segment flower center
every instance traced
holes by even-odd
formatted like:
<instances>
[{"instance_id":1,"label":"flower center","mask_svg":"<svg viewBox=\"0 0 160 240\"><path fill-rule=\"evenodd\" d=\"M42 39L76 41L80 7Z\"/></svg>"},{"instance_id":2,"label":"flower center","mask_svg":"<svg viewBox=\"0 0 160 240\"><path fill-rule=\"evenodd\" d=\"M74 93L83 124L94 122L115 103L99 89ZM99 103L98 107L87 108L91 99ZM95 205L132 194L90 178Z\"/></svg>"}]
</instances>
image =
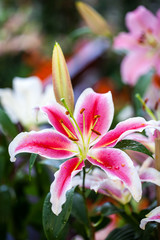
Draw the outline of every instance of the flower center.
<instances>
[{"instance_id":1,"label":"flower center","mask_svg":"<svg viewBox=\"0 0 160 240\"><path fill-rule=\"evenodd\" d=\"M153 32L152 29L148 29L147 32L143 33L145 32L142 32L138 39L138 43L141 45L145 46L149 46L153 49L157 49L159 47L158 42L154 35L153 36Z\"/></svg>"},{"instance_id":2,"label":"flower center","mask_svg":"<svg viewBox=\"0 0 160 240\"><path fill-rule=\"evenodd\" d=\"M73 115L66 104L64 98L62 102L67 110L65 114L69 116L68 117L71 123L74 128L76 135L68 129L66 125L64 123L63 119L60 119L60 123L63 128L67 134L69 139L73 141L77 146L79 150L79 156L81 160L85 160L89 149L90 148L92 143L101 135L101 133L95 129L95 127L100 117L100 115L94 115L93 120L92 118L92 123L88 132L89 133L84 132L86 131L85 116L85 108L82 108L79 113L83 115L83 129L81 130ZM93 133L97 135L91 142L91 140L92 132Z\"/></svg>"}]
</instances>

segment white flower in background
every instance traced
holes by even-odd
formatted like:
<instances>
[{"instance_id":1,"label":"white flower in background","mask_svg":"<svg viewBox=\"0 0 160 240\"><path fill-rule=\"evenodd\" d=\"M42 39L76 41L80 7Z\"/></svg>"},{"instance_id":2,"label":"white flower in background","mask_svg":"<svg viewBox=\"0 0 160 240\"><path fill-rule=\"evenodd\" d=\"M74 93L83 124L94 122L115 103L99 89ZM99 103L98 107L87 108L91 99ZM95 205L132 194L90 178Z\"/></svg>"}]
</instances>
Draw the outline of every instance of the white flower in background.
<instances>
[{"instance_id":1,"label":"white flower in background","mask_svg":"<svg viewBox=\"0 0 160 240\"><path fill-rule=\"evenodd\" d=\"M45 89L44 88L39 78L35 76L32 77L24 78L15 77L13 80L13 89L8 88L2 89L0 89L0 100L3 107L6 112L14 123L20 122L23 126L28 128L32 127L38 123L42 123L47 121L46 120L45 116L38 111L35 110L44 105L53 103L55 100L53 93L53 88L52 84L47 85Z\"/></svg>"}]
</instances>

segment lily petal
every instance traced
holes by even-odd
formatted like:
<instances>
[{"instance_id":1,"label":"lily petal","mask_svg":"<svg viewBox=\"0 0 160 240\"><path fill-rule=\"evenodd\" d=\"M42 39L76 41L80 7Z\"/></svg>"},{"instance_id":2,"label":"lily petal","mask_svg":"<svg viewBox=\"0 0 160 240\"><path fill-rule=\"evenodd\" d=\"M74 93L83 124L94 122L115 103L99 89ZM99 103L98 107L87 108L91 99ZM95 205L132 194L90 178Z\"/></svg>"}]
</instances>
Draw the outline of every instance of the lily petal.
<instances>
[{"instance_id":1,"label":"lily petal","mask_svg":"<svg viewBox=\"0 0 160 240\"><path fill-rule=\"evenodd\" d=\"M55 179L51 185L50 191L51 193L51 197L50 201L52 204L52 209L53 213L57 215L61 212L63 203L66 201L66 193L72 186L72 179L77 173L81 171L84 166L84 162L81 162L79 158L72 158L63 163L60 168L55 174Z\"/></svg>"},{"instance_id":2,"label":"lily petal","mask_svg":"<svg viewBox=\"0 0 160 240\"><path fill-rule=\"evenodd\" d=\"M60 158L62 159L74 156L77 150L77 148L75 144L64 136L57 132L51 129L46 129L48 130L44 130L37 132L33 131L29 132L23 132L17 135L10 144L9 147L9 152L11 159L10 159L12 162L16 160L15 157L16 154L26 152L32 153L36 153L42 156L46 157L59 159Z\"/></svg>"},{"instance_id":3,"label":"lily petal","mask_svg":"<svg viewBox=\"0 0 160 240\"><path fill-rule=\"evenodd\" d=\"M154 55L148 53L148 49L144 49L146 48L142 49L138 49L131 52L123 59L121 66L121 73L123 81L127 84L134 85L135 85L139 78L141 76L145 74L151 69L154 64Z\"/></svg>"},{"instance_id":4,"label":"lily petal","mask_svg":"<svg viewBox=\"0 0 160 240\"><path fill-rule=\"evenodd\" d=\"M113 102L111 92L109 92L105 94L100 94L96 93L90 88L89 88L84 91L83 92L78 99L76 104L74 116L83 134L87 136L90 132L92 128L96 131L102 136L107 132L111 124L113 118L114 110ZM97 137L96 133L92 132L91 139L92 140L96 138ZM95 122L96 121L97 121L94 127L93 126ZM85 124L85 129L84 127Z\"/></svg>"},{"instance_id":5,"label":"lily petal","mask_svg":"<svg viewBox=\"0 0 160 240\"><path fill-rule=\"evenodd\" d=\"M141 184L137 171L128 155L124 152L118 149L105 148L95 149L92 148L89 152L87 159L94 165L98 166L104 170L107 174L107 175L113 179L118 179L122 181L126 186L129 190L136 201L139 201L142 193Z\"/></svg>"},{"instance_id":6,"label":"lily petal","mask_svg":"<svg viewBox=\"0 0 160 240\"><path fill-rule=\"evenodd\" d=\"M150 212L146 215L147 218L142 219L140 223L140 228L142 228L144 230L147 223L150 222L154 221L160 223L160 206L157 207Z\"/></svg>"},{"instance_id":7,"label":"lily petal","mask_svg":"<svg viewBox=\"0 0 160 240\"><path fill-rule=\"evenodd\" d=\"M111 130L104 135L102 139L95 144L94 148L101 147L112 147L116 145L116 143L124 138L128 135L137 131L140 132L142 132L145 128L150 127L151 127L152 123L153 122L148 122L144 120L146 119L139 117L133 117L135 118L130 118L126 120L121 122L112 130Z\"/></svg>"},{"instance_id":8,"label":"lily petal","mask_svg":"<svg viewBox=\"0 0 160 240\"><path fill-rule=\"evenodd\" d=\"M97 168L95 168L91 174L87 174L85 180L85 188L92 189L96 192L98 192L104 195L110 196L123 204L124 204L128 203L131 199L131 195L130 193L123 183L123 182L117 179L117 180L110 179L104 171ZM78 186L76 185L82 186L83 178L82 174L74 177L72 182L72 186Z\"/></svg>"},{"instance_id":9,"label":"lily petal","mask_svg":"<svg viewBox=\"0 0 160 240\"><path fill-rule=\"evenodd\" d=\"M116 38L115 36L113 45L114 49L122 49L131 50L138 45L137 44L137 43L135 39L130 33L125 33L124 32L120 33Z\"/></svg>"},{"instance_id":10,"label":"lily petal","mask_svg":"<svg viewBox=\"0 0 160 240\"><path fill-rule=\"evenodd\" d=\"M155 30L153 29L156 25L157 27L157 18L148 10L144 7L143 6L139 6L136 10L133 11L128 13L126 16L126 22L127 26L130 31L135 33L139 33L150 30Z\"/></svg>"},{"instance_id":11,"label":"lily petal","mask_svg":"<svg viewBox=\"0 0 160 240\"><path fill-rule=\"evenodd\" d=\"M55 102L53 106L45 106L41 108L42 111L47 114L50 124L54 126L57 131L63 134L67 137L71 136L75 138L77 138L77 136L74 128L72 124L72 120L71 118L70 120L68 115L66 115L66 109L62 106L59 104Z\"/></svg>"},{"instance_id":12,"label":"lily petal","mask_svg":"<svg viewBox=\"0 0 160 240\"><path fill-rule=\"evenodd\" d=\"M159 171L155 169L150 167L151 168L148 168L140 169L139 174L140 178L142 182L150 182L155 184L159 186L160 186L160 173Z\"/></svg>"}]
</instances>

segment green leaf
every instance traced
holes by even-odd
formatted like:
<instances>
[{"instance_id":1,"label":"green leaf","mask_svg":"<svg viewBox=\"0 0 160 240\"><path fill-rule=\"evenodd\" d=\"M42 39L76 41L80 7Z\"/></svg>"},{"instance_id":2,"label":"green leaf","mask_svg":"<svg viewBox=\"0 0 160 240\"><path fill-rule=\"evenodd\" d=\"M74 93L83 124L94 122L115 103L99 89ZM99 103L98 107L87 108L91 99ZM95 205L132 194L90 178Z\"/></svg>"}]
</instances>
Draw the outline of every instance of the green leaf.
<instances>
[{"instance_id":1,"label":"green leaf","mask_svg":"<svg viewBox=\"0 0 160 240\"><path fill-rule=\"evenodd\" d=\"M37 154L32 153L29 160L29 177L31 180L31 171L34 165L35 161L37 157Z\"/></svg>"},{"instance_id":2,"label":"green leaf","mask_svg":"<svg viewBox=\"0 0 160 240\"><path fill-rule=\"evenodd\" d=\"M145 230L142 230L142 234L141 239L144 240L154 240L154 239L156 240L157 238L155 235L157 227L157 223L153 222L149 222L149 224L148 222L145 228Z\"/></svg>"},{"instance_id":3,"label":"green leaf","mask_svg":"<svg viewBox=\"0 0 160 240\"><path fill-rule=\"evenodd\" d=\"M5 222L9 221L11 213L11 201L12 199L10 189L9 187L5 185L1 185L0 188L0 223L7 223Z\"/></svg>"},{"instance_id":4,"label":"green leaf","mask_svg":"<svg viewBox=\"0 0 160 240\"><path fill-rule=\"evenodd\" d=\"M136 239L133 237L135 236L133 228L130 227L130 225L125 225L124 227L115 229L116 230L113 230L105 240L132 240Z\"/></svg>"},{"instance_id":5,"label":"green leaf","mask_svg":"<svg viewBox=\"0 0 160 240\"><path fill-rule=\"evenodd\" d=\"M84 198L82 197L83 196L77 193L75 193L73 197L72 213L72 214L76 219L77 220L81 223L87 226L89 226L89 222L88 220L86 208L84 200Z\"/></svg>"},{"instance_id":6,"label":"green leaf","mask_svg":"<svg viewBox=\"0 0 160 240\"><path fill-rule=\"evenodd\" d=\"M115 147L115 148L119 148L123 150L130 150L140 152L145 154L151 157L152 157L152 152L147 149L144 145L136 141L130 140L123 140L119 142L118 142Z\"/></svg>"},{"instance_id":7,"label":"green leaf","mask_svg":"<svg viewBox=\"0 0 160 240\"><path fill-rule=\"evenodd\" d=\"M104 228L110 223L110 219L108 217L104 217L104 216L99 215L97 216L92 216L91 219L92 225L95 229L95 231L99 231L99 230Z\"/></svg>"},{"instance_id":8,"label":"green leaf","mask_svg":"<svg viewBox=\"0 0 160 240\"><path fill-rule=\"evenodd\" d=\"M6 236L6 235L11 218L12 209L11 208L12 198L11 193L11 189L6 185L1 185L0 188L0 238L3 239L7 239Z\"/></svg>"},{"instance_id":9,"label":"green leaf","mask_svg":"<svg viewBox=\"0 0 160 240\"><path fill-rule=\"evenodd\" d=\"M108 202L104 203L103 205L99 206L96 208L96 212L100 212L102 216L108 216L112 214L118 213L122 211L120 208L115 207L112 203Z\"/></svg>"},{"instance_id":10,"label":"green leaf","mask_svg":"<svg viewBox=\"0 0 160 240\"><path fill-rule=\"evenodd\" d=\"M71 190L67 192L67 199L64 205L63 205L61 213L57 216L52 212L51 208L50 197L51 197L49 192L44 202L43 211L43 226L47 240L60 240L62 239L60 236L67 222L71 212L72 206L73 196L74 192L74 188L71 189Z\"/></svg>"},{"instance_id":11,"label":"green leaf","mask_svg":"<svg viewBox=\"0 0 160 240\"><path fill-rule=\"evenodd\" d=\"M82 27L80 28L79 28L71 32L69 36L70 38L75 39L82 37L87 34L93 34L91 30L87 27Z\"/></svg>"},{"instance_id":12,"label":"green leaf","mask_svg":"<svg viewBox=\"0 0 160 240\"><path fill-rule=\"evenodd\" d=\"M134 88L133 95L133 101L136 115L139 116L143 116L144 114L144 110L143 112L142 106L138 99L134 96L138 93L143 98L144 95L147 89L148 88L151 81L153 75L153 71L149 71L148 73L140 77L137 83Z\"/></svg>"},{"instance_id":13,"label":"green leaf","mask_svg":"<svg viewBox=\"0 0 160 240\"><path fill-rule=\"evenodd\" d=\"M6 113L0 108L0 127L4 133L8 137L14 138L18 133L16 126L14 125Z\"/></svg>"},{"instance_id":14,"label":"green leaf","mask_svg":"<svg viewBox=\"0 0 160 240\"><path fill-rule=\"evenodd\" d=\"M61 160L49 159L44 159L46 160L39 161L39 164L47 165L47 166L51 167L56 170L59 169L60 165L64 162L65 162L65 160Z\"/></svg>"}]
</instances>

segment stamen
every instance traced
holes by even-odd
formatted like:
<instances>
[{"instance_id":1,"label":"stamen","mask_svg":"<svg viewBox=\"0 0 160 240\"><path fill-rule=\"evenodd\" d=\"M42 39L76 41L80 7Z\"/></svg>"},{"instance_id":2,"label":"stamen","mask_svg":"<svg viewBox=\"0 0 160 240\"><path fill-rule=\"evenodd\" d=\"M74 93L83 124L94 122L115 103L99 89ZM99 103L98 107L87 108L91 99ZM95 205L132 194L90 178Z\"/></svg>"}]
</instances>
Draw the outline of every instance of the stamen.
<instances>
[{"instance_id":1,"label":"stamen","mask_svg":"<svg viewBox=\"0 0 160 240\"><path fill-rule=\"evenodd\" d=\"M96 115L95 114L94 119L100 118L100 115Z\"/></svg>"},{"instance_id":2,"label":"stamen","mask_svg":"<svg viewBox=\"0 0 160 240\"><path fill-rule=\"evenodd\" d=\"M84 140L81 130L78 125L72 113L68 107L66 103L64 98L62 98L60 99L66 109L69 113L70 114L70 118L72 118L81 136L83 142L84 144ZM72 120L71 123L75 129L76 132L77 132L76 128L75 128L73 122L72 124Z\"/></svg>"},{"instance_id":3,"label":"stamen","mask_svg":"<svg viewBox=\"0 0 160 240\"><path fill-rule=\"evenodd\" d=\"M69 115L69 111L66 111L65 114L68 115Z\"/></svg>"},{"instance_id":4,"label":"stamen","mask_svg":"<svg viewBox=\"0 0 160 240\"><path fill-rule=\"evenodd\" d=\"M101 133L95 130L94 129L95 125L97 124L99 117L100 119L100 114L99 116L98 114L94 116L93 119L95 120L92 126L91 125L92 129L91 127L90 132L88 139L88 145L90 142L92 132L96 133L99 137L101 134ZM95 141L98 137L96 137L91 143Z\"/></svg>"},{"instance_id":5,"label":"stamen","mask_svg":"<svg viewBox=\"0 0 160 240\"><path fill-rule=\"evenodd\" d=\"M153 31L150 27L149 29L148 27L147 32L151 34L152 32L153 34Z\"/></svg>"},{"instance_id":6,"label":"stamen","mask_svg":"<svg viewBox=\"0 0 160 240\"><path fill-rule=\"evenodd\" d=\"M80 114L82 114L85 110L85 108L83 108L80 110Z\"/></svg>"},{"instance_id":7,"label":"stamen","mask_svg":"<svg viewBox=\"0 0 160 240\"><path fill-rule=\"evenodd\" d=\"M140 37L138 39L138 43L143 44L145 41L146 37L144 33L142 33Z\"/></svg>"},{"instance_id":8,"label":"stamen","mask_svg":"<svg viewBox=\"0 0 160 240\"><path fill-rule=\"evenodd\" d=\"M157 111L160 101L160 97L157 102L156 100L155 106L154 107L155 111Z\"/></svg>"},{"instance_id":9,"label":"stamen","mask_svg":"<svg viewBox=\"0 0 160 240\"><path fill-rule=\"evenodd\" d=\"M147 97L144 101L144 105L143 103L142 107L145 112L146 105L149 100Z\"/></svg>"},{"instance_id":10,"label":"stamen","mask_svg":"<svg viewBox=\"0 0 160 240\"><path fill-rule=\"evenodd\" d=\"M65 131L68 135L68 138L74 141L78 141L80 139L77 139L75 135L65 126L63 119L60 119L59 121L61 125Z\"/></svg>"},{"instance_id":11,"label":"stamen","mask_svg":"<svg viewBox=\"0 0 160 240\"><path fill-rule=\"evenodd\" d=\"M150 100L147 98L143 101L146 103Z\"/></svg>"},{"instance_id":12,"label":"stamen","mask_svg":"<svg viewBox=\"0 0 160 240\"><path fill-rule=\"evenodd\" d=\"M98 135L101 135L101 133L93 129L91 129L91 131Z\"/></svg>"},{"instance_id":13,"label":"stamen","mask_svg":"<svg viewBox=\"0 0 160 240\"><path fill-rule=\"evenodd\" d=\"M69 139L73 141L78 141L79 139L69 136L68 137Z\"/></svg>"}]
</instances>

